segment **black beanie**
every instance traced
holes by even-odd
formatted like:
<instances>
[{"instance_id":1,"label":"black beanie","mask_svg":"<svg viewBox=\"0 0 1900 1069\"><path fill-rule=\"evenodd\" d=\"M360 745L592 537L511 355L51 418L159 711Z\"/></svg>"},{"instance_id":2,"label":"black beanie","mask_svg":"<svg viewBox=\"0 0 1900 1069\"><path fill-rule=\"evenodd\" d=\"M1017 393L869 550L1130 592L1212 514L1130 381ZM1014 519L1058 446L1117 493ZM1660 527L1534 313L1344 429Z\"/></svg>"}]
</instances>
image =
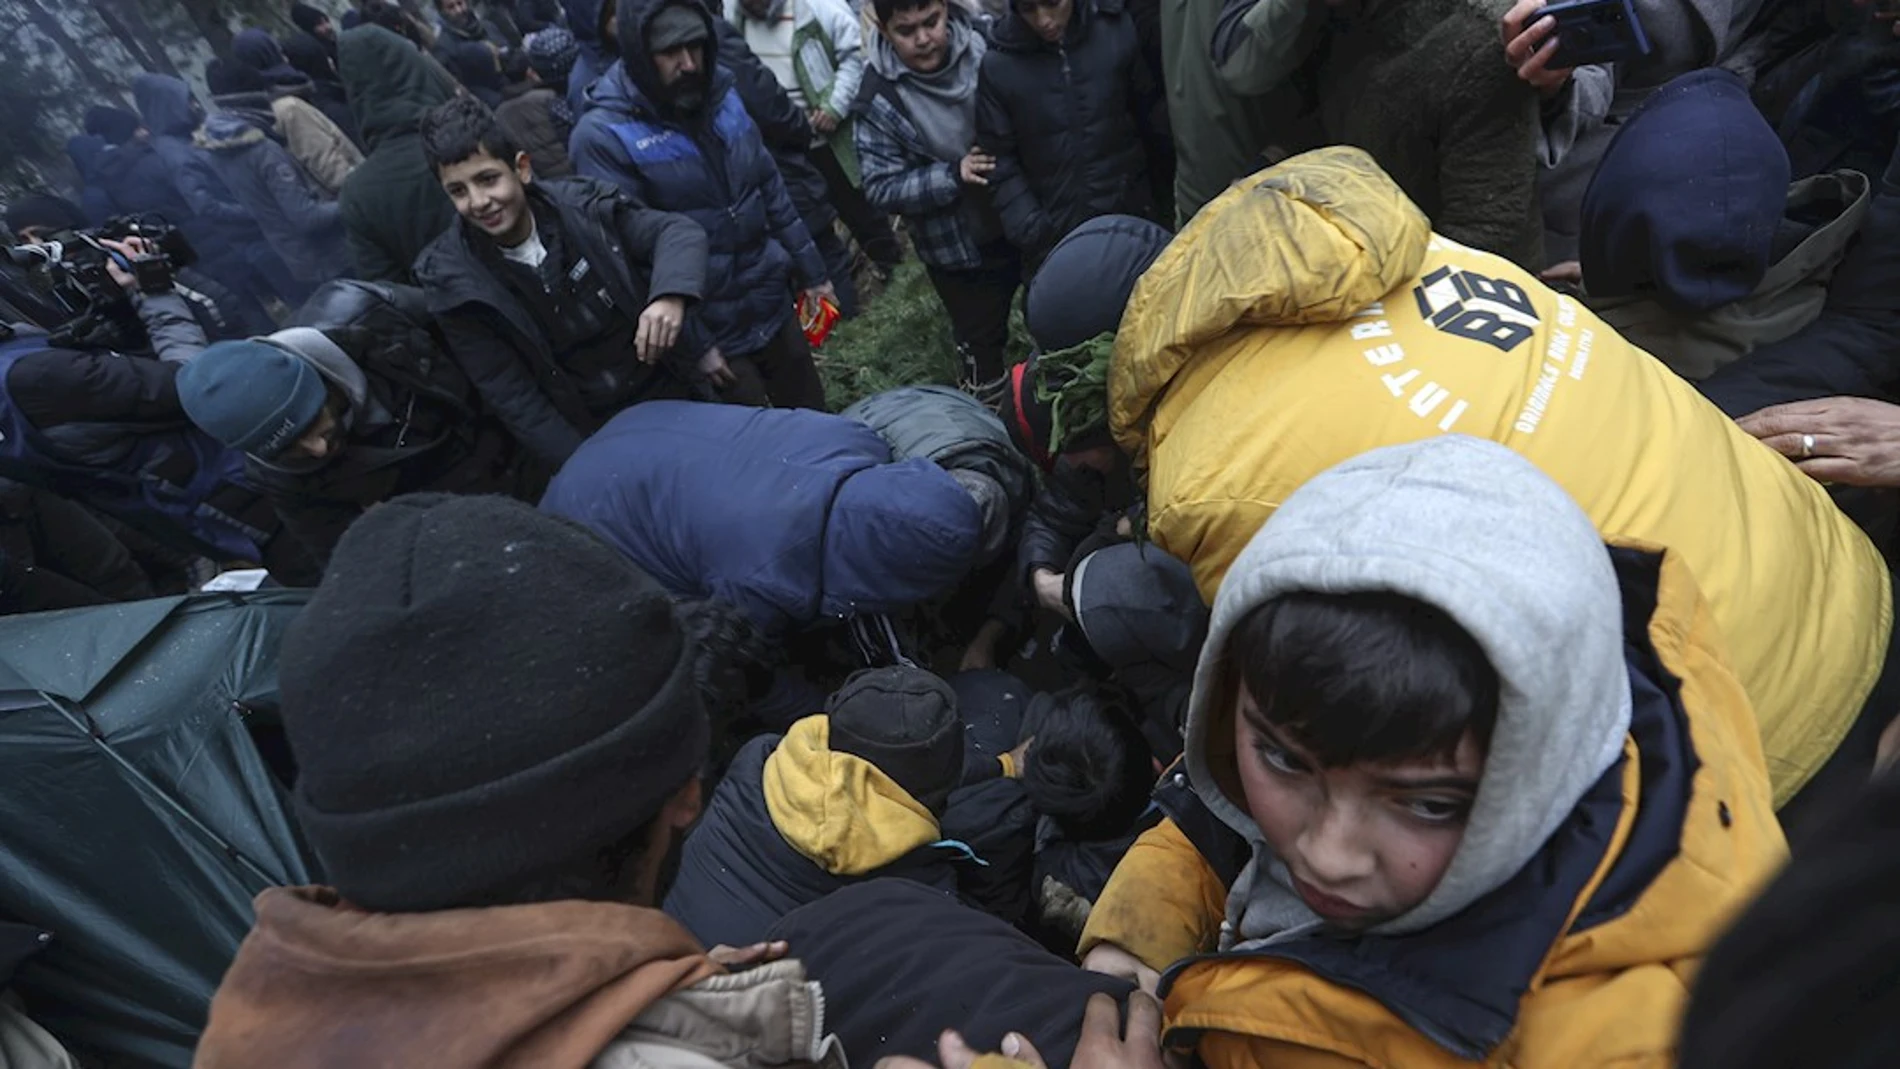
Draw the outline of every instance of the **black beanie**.
<instances>
[{"instance_id":1,"label":"black beanie","mask_svg":"<svg viewBox=\"0 0 1900 1069\"><path fill-rule=\"evenodd\" d=\"M1132 215L1097 216L1079 225L1056 244L1026 288L1024 298L1024 322L1032 338L1043 351L1067 350L1105 333L1117 333L1125 307L1139 279L1172 240L1172 233L1155 223Z\"/></svg>"},{"instance_id":2,"label":"black beanie","mask_svg":"<svg viewBox=\"0 0 1900 1069\"><path fill-rule=\"evenodd\" d=\"M329 19L328 14L320 9L300 2L292 3L289 10L290 20L302 31L314 35L316 28L323 22Z\"/></svg>"},{"instance_id":3,"label":"black beanie","mask_svg":"<svg viewBox=\"0 0 1900 1069\"><path fill-rule=\"evenodd\" d=\"M848 680L827 702L829 746L832 751L853 754L873 764L933 813L941 815L951 792L961 780L964 754L964 730L954 691L941 678L924 670L902 666L861 671Z\"/></svg>"},{"instance_id":4,"label":"black beanie","mask_svg":"<svg viewBox=\"0 0 1900 1069\"><path fill-rule=\"evenodd\" d=\"M693 681L693 656L665 590L613 549L579 526L503 497L421 494L398 498L368 511L342 537L320 586L286 636L279 661L284 725L299 772L293 800L301 825L335 888L355 905L381 912L420 912L469 904L516 883L588 857L652 820L707 757L710 726Z\"/></svg>"},{"instance_id":5,"label":"black beanie","mask_svg":"<svg viewBox=\"0 0 1900 1069\"><path fill-rule=\"evenodd\" d=\"M259 71L242 63L219 59L214 59L206 66L204 74L207 90L214 97L240 93L269 92L270 81Z\"/></svg>"}]
</instances>

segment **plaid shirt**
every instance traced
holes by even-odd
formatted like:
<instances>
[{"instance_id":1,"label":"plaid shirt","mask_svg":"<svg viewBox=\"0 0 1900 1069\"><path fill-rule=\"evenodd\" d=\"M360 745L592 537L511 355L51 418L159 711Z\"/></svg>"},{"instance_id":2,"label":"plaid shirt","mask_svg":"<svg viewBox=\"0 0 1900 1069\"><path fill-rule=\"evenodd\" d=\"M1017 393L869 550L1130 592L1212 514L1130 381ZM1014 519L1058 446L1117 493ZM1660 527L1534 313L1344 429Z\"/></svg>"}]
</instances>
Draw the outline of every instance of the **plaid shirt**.
<instances>
[{"instance_id":1,"label":"plaid shirt","mask_svg":"<svg viewBox=\"0 0 1900 1069\"><path fill-rule=\"evenodd\" d=\"M882 83L862 98L854 135L865 197L879 211L902 215L914 248L921 262L946 269L975 269L983 259L960 208L964 191L955 164L941 161L925 149L923 139L909 116L899 107L893 87L868 70L865 79Z\"/></svg>"}]
</instances>

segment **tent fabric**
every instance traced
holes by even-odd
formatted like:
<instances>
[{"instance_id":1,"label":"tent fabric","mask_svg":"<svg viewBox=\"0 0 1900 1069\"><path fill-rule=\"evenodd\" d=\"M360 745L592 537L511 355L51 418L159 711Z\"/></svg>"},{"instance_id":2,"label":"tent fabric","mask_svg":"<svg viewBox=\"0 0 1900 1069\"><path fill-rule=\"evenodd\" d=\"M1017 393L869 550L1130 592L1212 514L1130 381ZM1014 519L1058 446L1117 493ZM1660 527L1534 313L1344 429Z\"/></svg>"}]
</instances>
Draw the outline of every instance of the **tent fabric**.
<instances>
[{"instance_id":1,"label":"tent fabric","mask_svg":"<svg viewBox=\"0 0 1900 1069\"><path fill-rule=\"evenodd\" d=\"M253 741L252 727L275 724L277 645L309 592L271 591L173 598L0 619L0 810L0 913L52 933L47 949L20 966L13 983L40 1023L68 1045L138 1064L187 1067L213 992L252 921L251 899L267 885L315 883L317 868L295 829L283 788Z\"/></svg>"}]
</instances>

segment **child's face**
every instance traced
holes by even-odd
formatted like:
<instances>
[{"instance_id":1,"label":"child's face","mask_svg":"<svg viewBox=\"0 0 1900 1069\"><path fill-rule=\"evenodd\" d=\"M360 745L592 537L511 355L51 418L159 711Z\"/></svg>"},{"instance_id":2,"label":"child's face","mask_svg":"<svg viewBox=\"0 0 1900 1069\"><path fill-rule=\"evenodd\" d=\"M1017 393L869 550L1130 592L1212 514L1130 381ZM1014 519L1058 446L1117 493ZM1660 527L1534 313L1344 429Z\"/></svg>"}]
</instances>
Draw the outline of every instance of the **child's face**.
<instances>
[{"instance_id":1,"label":"child's face","mask_svg":"<svg viewBox=\"0 0 1900 1069\"><path fill-rule=\"evenodd\" d=\"M1238 770L1249 813L1261 829L1267 845L1288 867L1295 890L1307 906L1332 926L1361 931L1398 917L1422 903L1443 877L1461 841L1485 759L1477 741L1467 733L1452 755L1323 769L1265 717L1242 684L1234 715Z\"/></svg>"},{"instance_id":2,"label":"child's face","mask_svg":"<svg viewBox=\"0 0 1900 1069\"><path fill-rule=\"evenodd\" d=\"M525 153L521 153L511 162L501 160L482 150L462 161L441 166L437 176L459 214L502 245L518 245L534 232L525 186L532 180L532 170Z\"/></svg>"}]
</instances>

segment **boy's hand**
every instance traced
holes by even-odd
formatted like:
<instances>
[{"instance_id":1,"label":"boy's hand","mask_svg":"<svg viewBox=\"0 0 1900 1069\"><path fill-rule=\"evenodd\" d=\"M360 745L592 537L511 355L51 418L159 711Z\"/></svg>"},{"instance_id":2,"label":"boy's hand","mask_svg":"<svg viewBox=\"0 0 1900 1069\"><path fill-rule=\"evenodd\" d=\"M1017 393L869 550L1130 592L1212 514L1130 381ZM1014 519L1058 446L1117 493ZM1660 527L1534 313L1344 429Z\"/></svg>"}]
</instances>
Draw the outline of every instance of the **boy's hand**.
<instances>
[{"instance_id":1,"label":"boy's hand","mask_svg":"<svg viewBox=\"0 0 1900 1069\"><path fill-rule=\"evenodd\" d=\"M657 362L678 340L685 311L685 301L679 296L666 296L653 300L643 311L638 319L635 340L637 358L643 363L651 365Z\"/></svg>"},{"instance_id":2,"label":"boy's hand","mask_svg":"<svg viewBox=\"0 0 1900 1069\"><path fill-rule=\"evenodd\" d=\"M1033 589L1038 605L1047 610L1072 620L1072 614L1065 602L1063 594L1065 576L1046 568L1038 568L1032 575Z\"/></svg>"},{"instance_id":3,"label":"boy's hand","mask_svg":"<svg viewBox=\"0 0 1900 1069\"><path fill-rule=\"evenodd\" d=\"M808 116L808 121L815 131L823 135L828 135L832 133L838 128L839 120L823 107L812 109Z\"/></svg>"},{"instance_id":4,"label":"boy's hand","mask_svg":"<svg viewBox=\"0 0 1900 1069\"><path fill-rule=\"evenodd\" d=\"M973 146L959 164L959 179L965 185L984 186L989 185L988 176L995 168L996 162L994 157L986 153L978 146Z\"/></svg>"},{"instance_id":5,"label":"boy's hand","mask_svg":"<svg viewBox=\"0 0 1900 1069\"><path fill-rule=\"evenodd\" d=\"M1546 6L1545 0L1517 0L1516 4L1501 18L1500 31L1506 61L1514 68L1520 78L1546 96L1553 96L1563 88L1573 74L1570 68L1549 69L1548 64L1558 45L1554 19L1537 14Z\"/></svg>"},{"instance_id":6,"label":"boy's hand","mask_svg":"<svg viewBox=\"0 0 1900 1069\"><path fill-rule=\"evenodd\" d=\"M835 287L831 280L827 280L812 288L810 292L837 305L837 296Z\"/></svg>"},{"instance_id":7,"label":"boy's hand","mask_svg":"<svg viewBox=\"0 0 1900 1069\"><path fill-rule=\"evenodd\" d=\"M1124 949L1111 943L1101 943L1089 951L1082 961L1082 967L1086 970L1123 978L1135 983L1142 991L1152 995L1158 990L1159 973Z\"/></svg>"},{"instance_id":8,"label":"boy's hand","mask_svg":"<svg viewBox=\"0 0 1900 1069\"><path fill-rule=\"evenodd\" d=\"M723 389L731 387L736 379L718 346L713 346L698 360L697 369L714 387Z\"/></svg>"}]
</instances>

